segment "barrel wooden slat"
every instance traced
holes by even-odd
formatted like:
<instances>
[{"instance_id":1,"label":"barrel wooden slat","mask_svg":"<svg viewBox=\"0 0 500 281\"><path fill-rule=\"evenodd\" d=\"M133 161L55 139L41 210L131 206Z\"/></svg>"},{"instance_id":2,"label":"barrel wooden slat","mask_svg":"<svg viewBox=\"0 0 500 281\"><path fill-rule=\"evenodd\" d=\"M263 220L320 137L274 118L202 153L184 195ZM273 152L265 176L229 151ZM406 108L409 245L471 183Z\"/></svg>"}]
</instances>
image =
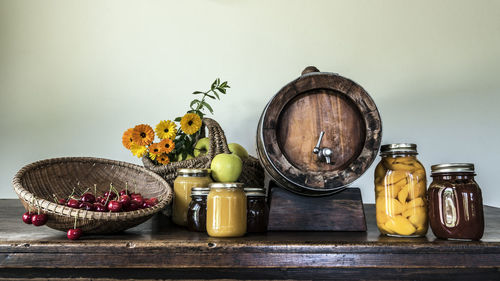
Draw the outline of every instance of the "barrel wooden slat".
<instances>
[{"instance_id":1,"label":"barrel wooden slat","mask_svg":"<svg viewBox=\"0 0 500 281\"><path fill-rule=\"evenodd\" d=\"M307 68L302 76L286 85L273 97L264 110L260 120L257 135L257 147L260 160L268 173L276 182L292 191L308 195L327 195L338 191L362 175L375 159L381 140L381 120L375 103L363 88L351 80L333 73L313 72L316 68ZM321 131L326 132L320 147L328 147L332 149L332 165L319 160L316 154L312 153Z\"/></svg>"}]
</instances>

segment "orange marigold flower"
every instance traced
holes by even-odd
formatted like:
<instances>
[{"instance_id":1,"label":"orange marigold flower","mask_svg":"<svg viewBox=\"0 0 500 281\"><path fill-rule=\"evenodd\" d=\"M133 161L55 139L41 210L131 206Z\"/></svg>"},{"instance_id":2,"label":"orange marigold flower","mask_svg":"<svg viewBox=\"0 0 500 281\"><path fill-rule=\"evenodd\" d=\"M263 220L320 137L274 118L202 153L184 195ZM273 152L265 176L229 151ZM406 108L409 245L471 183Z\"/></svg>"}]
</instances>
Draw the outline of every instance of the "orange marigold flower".
<instances>
[{"instance_id":1,"label":"orange marigold flower","mask_svg":"<svg viewBox=\"0 0 500 281\"><path fill-rule=\"evenodd\" d=\"M161 152L168 154L168 153L172 152L172 151L175 147L175 143L170 139L163 139L159 144L159 145L161 148Z\"/></svg>"},{"instance_id":2,"label":"orange marigold flower","mask_svg":"<svg viewBox=\"0 0 500 281\"><path fill-rule=\"evenodd\" d=\"M156 158L158 162L159 163L165 165L170 163L170 160L167 154L165 153L162 154Z\"/></svg>"},{"instance_id":3,"label":"orange marigold flower","mask_svg":"<svg viewBox=\"0 0 500 281\"><path fill-rule=\"evenodd\" d=\"M132 136L133 130L133 128L130 128L126 131L125 131L122 137L122 143L124 147L130 150L133 142Z\"/></svg>"},{"instance_id":4,"label":"orange marigold flower","mask_svg":"<svg viewBox=\"0 0 500 281\"><path fill-rule=\"evenodd\" d=\"M155 135L153 130L149 125L145 124L141 124L136 126L135 126L133 130L132 137L133 142L137 144L142 146L146 146L152 143Z\"/></svg>"},{"instance_id":5,"label":"orange marigold flower","mask_svg":"<svg viewBox=\"0 0 500 281\"><path fill-rule=\"evenodd\" d=\"M149 146L149 152L150 154L159 155L162 153L162 148L160 144L161 143L154 143Z\"/></svg>"}]
</instances>

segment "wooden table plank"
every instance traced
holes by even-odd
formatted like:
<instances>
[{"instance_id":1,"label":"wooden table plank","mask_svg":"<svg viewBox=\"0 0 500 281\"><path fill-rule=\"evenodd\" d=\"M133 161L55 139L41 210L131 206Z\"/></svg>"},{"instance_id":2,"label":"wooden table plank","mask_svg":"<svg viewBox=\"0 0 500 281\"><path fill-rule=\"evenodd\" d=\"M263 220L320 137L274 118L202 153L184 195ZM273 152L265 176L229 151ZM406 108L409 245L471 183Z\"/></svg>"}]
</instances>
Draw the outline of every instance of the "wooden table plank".
<instances>
[{"instance_id":1,"label":"wooden table plank","mask_svg":"<svg viewBox=\"0 0 500 281\"><path fill-rule=\"evenodd\" d=\"M240 238L212 238L203 233L190 232L171 224L165 216L157 215L145 223L120 234L84 236L81 240L73 241L68 240L65 233L45 227L36 227L22 223L21 216L24 211L18 200L0 200L0 277L65 277L135 278L203 278L290 278L307 279L313 277L323 279L348 279L355 276L367 279L388 278L396 274L396 279L439 276L462 280L480 273L482 279L500 279L500 208L485 207L486 228L484 238L480 241L446 241L434 238L431 231L423 238L397 238L381 236L375 226L374 205L365 205L368 232L269 232L265 234L250 234Z\"/></svg>"}]
</instances>

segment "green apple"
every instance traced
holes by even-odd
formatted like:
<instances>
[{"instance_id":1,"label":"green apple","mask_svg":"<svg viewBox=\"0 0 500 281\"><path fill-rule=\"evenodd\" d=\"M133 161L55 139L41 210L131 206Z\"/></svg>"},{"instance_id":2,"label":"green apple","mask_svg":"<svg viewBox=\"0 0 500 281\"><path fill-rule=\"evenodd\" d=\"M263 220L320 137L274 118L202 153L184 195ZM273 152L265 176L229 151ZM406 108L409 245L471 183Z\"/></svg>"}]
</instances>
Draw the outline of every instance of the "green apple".
<instances>
[{"instance_id":1,"label":"green apple","mask_svg":"<svg viewBox=\"0 0 500 281\"><path fill-rule=\"evenodd\" d=\"M228 147L231 152L232 153L238 155L241 159L245 159L248 158L249 155L247 151L244 147L239 144L235 143L230 143L229 142Z\"/></svg>"},{"instance_id":2,"label":"green apple","mask_svg":"<svg viewBox=\"0 0 500 281\"><path fill-rule=\"evenodd\" d=\"M238 155L234 154L227 154L223 153L215 156L212 161L210 166L213 179L217 182L236 182L241 174L242 170L242 161Z\"/></svg>"},{"instance_id":3,"label":"green apple","mask_svg":"<svg viewBox=\"0 0 500 281\"><path fill-rule=\"evenodd\" d=\"M210 146L210 139L208 138L202 138L197 141L197 142L194 149L194 156L196 157L206 155L204 154L208 153Z\"/></svg>"},{"instance_id":4,"label":"green apple","mask_svg":"<svg viewBox=\"0 0 500 281\"><path fill-rule=\"evenodd\" d=\"M188 160L193 158L193 155L189 154L188 153L185 159L184 159L182 154L178 154L180 155L177 155L177 161L179 161Z\"/></svg>"}]
</instances>

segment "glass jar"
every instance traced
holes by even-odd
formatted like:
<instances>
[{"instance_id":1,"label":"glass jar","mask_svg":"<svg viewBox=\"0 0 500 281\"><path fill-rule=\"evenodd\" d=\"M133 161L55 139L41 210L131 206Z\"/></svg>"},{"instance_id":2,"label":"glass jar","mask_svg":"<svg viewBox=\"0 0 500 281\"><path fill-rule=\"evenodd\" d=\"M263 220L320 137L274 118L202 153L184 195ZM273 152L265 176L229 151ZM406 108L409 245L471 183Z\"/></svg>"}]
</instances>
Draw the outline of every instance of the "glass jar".
<instances>
[{"instance_id":1,"label":"glass jar","mask_svg":"<svg viewBox=\"0 0 500 281\"><path fill-rule=\"evenodd\" d=\"M433 181L429 187L428 195L430 224L433 232L436 237L444 239L462 239L479 240L483 236L484 230L484 221L481 189L474 179L475 173L473 164L459 163L453 164L445 164L433 165L431 168Z\"/></svg>"},{"instance_id":2,"label":"glass jar","mask_svg":"<svg viewBox=\"0 0 500 281\"><path fill-rule=\"evenodd\" d=\"M381 233L390 236L417 237L423 236L427 233L428 227L428 221L426 195L426 175L425 170L421 163L416 159L417 152L417 148L416 144L403 144L390 144L382 146L380 154L382 158L376 167L375 172L376 216L377 225Z\"/></svg>"},{"instance_id":3,"label":"glass jar","mask_svg":"<svg viewBox=\"0 0 500 281\"><path fill-rule=\"evenodd\" d=\"M247 197L247 232L266 232L267 230L269 214L269 208L266 202L266 194L262 191L251 191L245 192Z\"/></svg>"},{"instance_id":4,"label":"glass jar","mask_svg":"<svg viewBox=\"0 0 500 281\"><path fill-rule=\"evenodd\" d=\"M206 230L206 217L207 199L210 189L207 187L193 187L191 191L191 201L188 207L187 216L187 223L188 229L192 231L205 232Z\"/></svg>"},{"instance_id":5,"label":"glass jar","mask_svg":"<svg viewBox=\"0 0 500 281\"><path fill-rule=\"evenodd\" d=\"M208 169L178 169L178 175L174 182L174 194L172 212L172 219L175 224L183 226L187 226L187 214L188 206L191 200L191 189L194 187L208 187L208 185L211 181L209 174Z\"/></svg>"},{"instance_id":6,"label":"glass jar","mask_svg":"<svg viewBox=\"0 0 500 281\"><path fill-rule=\"evenodd\" d=\"M247 199L243 189L243 184L239 183L212 183L209 185L210 191L207 200L207 217L206 228L209 235L215 237L237 237L242 236L246 233L247 225Z\"/></svg>"}]
</instances>

